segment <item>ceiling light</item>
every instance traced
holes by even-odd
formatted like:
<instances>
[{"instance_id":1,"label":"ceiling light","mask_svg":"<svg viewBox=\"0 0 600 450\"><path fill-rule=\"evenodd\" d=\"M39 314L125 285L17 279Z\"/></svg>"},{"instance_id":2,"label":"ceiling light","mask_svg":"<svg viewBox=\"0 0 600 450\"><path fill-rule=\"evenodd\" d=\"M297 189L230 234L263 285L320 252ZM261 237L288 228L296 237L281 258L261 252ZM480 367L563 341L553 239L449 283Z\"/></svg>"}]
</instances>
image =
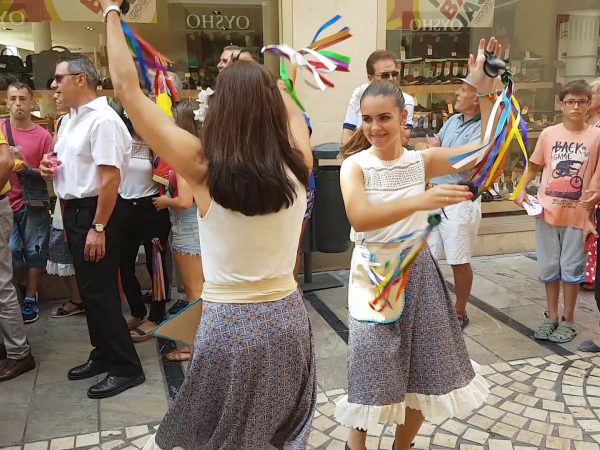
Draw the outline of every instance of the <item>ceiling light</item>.
<instances>
[{"instance_id":1,"label":"ceiling light","mask_svg":"<svg viewBox=\"0 0 600 450\"><path fill-rule=\"evenodd\" d=\"M213 13L211 14L216 15L221 15L221 12L217 10L215 10L211 12Z\"/></svg>"},{"instance_id":2,"label":"ceiling light","mask_svg":"<svg viewBox=\"0 0 600 450\"><path fill-rule=\"evenodd\" d=\"M88 26L85 28L89 31L94 31L94 28L89 26Z\"/></svg>"},{"instance_id":3,"label":"ceiling light","mask_svg":"<svg viewBox=\"0 0 600 450\"><path fill-rule=\"evenodd\" d=\"M2 26L2 30L8 31L12 31L12 29L11 28L3 27Z\"/></svg>"}]
</instances>

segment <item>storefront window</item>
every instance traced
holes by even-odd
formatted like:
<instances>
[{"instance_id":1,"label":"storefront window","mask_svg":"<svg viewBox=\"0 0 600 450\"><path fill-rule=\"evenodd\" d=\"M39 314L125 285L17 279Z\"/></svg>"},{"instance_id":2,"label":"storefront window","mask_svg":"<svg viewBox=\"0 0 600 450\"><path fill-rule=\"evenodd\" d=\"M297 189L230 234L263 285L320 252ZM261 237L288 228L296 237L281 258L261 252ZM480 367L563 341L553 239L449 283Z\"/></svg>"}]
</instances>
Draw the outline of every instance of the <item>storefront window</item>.
<instances>
[{"instance_id":1,"label":"storefront window","mask_svg":"<svg viewBox=\"0 0 600 450\"><path fill-rule=\"evenodd\" d=\"M476 52L480 38L496 36L504 47L503 56L513 73L518 90L517 94L527 126L529 154L533 151L540 132L548 126L562 122L558 94L563 84L578 79L592 80L600 75L599 47L600 31L600 3L595 0L388 0L387 25L387 49L397 54L401 73L402 89L416 98L413 141L425 140L426 136L435 134L455 111L455 94L468 72L468 54ZM484 205L483 213L522 213L520 209L508 200L523 170L521 151L514 140L504 166L504 175L496 182L494 200ZM537 192L536 181L529 190L532 195Z\"/></svg>"},{"instance_id":2,"label":"storefront window","mask_svg":"<svg viewBox=\"0 0 600 450\"><path fill-rule=\"evenodd\" d=\"M158 0L130 0L132 7L126 19L130 26L154 47L172 60L169 70L178 74L184 82L184 98L196 98L199 90L214 86L218 71L217 66L224 47L232 45L239 46L259 57L262 46L269 43L277 43L279 38L279 25L278 0ZM33 0L26 2L7 0L0 3L0 95L14 81L23 81L33 87L40 109L37 113L41 118L55 114L50 87L55 65L62 52L78 52L88 55L98 68L102 78L103 95L112 96L112 86L107 66L105 26L101 23L102 13L98 0ZM7 110L1 106L0 114L5 115Z\"/></svg>"}]
</instances>

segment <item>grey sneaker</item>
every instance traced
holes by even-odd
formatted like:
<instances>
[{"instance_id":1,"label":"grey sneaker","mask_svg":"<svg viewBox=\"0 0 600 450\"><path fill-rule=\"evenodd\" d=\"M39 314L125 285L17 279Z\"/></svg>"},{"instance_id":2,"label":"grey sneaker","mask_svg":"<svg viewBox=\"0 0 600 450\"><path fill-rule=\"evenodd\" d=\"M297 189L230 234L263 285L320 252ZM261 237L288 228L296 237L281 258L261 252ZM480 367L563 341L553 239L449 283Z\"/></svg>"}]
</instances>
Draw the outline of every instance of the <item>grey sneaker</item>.
<instances>
[{"instance_id":1,"label":"grey sneaker","mask_svg":"<svg viewBox=\"0 0 600 450\"><path fill-rule=\"evenodd\" d=\"M548 317L545 320L535 333L534 335L535 339L542 340L548 340L553 334L558 327L558 323L552 319Z\"/></svg>"},{"instance_id":2,"label":"grey sneaker","mask_svg":"<svg viewBox=\"0 0 600 450\"><path fill-rule=\"evenodd\" d=\"M557 343L566 343L571 341L578 333L578 328L575 324L571 324L563 318L562 319L558 326L554 332L549 338L550 341Z\"/></svg>"}]
</instances>

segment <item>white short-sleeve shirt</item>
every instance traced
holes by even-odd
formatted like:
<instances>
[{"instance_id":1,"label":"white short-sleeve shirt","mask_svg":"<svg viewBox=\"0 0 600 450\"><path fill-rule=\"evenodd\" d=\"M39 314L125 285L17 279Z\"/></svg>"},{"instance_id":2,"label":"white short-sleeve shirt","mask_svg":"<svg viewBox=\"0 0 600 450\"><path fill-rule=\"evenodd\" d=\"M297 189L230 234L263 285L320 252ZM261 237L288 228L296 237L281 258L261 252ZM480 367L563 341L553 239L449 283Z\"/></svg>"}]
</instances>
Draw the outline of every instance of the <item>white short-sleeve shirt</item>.
<instances>
[{"instance_id":1,"label":"white short-sleeve shirt","mask_svg":"<svg viewBox=\"0 0 600 450\"><path fill-rule=\"evenodd\" d=\"M65 200L85 198L98 196L101 189L101 179L97 167L102 165L120 168L121 178L121 187L128 169L132 147L132 139L128 130L120 117L108 104L106 97L100 97L81 107L76 111L72 109L69 120L55 148L60 165L54 180L54 190L58 197Z\"/></svg>"},{"instance_id":2,"label":"white short-sleeve shirt","mask_svg":"<svg viewBox=\"0 0 600 450\"><path fill-rule=\"evenodd\" d=\"M363 93L369 85L369 83L364 83L364 84L355 89L349 102L346 115L343 126L343 128L353 131L362 125L362 115L360 111L360 101ZM403 93L405 104L405 109L407 112L407 124L411 129L413 126L413 118L415 103L414 98L410 95Z\"/></svg>"}]
</instances>

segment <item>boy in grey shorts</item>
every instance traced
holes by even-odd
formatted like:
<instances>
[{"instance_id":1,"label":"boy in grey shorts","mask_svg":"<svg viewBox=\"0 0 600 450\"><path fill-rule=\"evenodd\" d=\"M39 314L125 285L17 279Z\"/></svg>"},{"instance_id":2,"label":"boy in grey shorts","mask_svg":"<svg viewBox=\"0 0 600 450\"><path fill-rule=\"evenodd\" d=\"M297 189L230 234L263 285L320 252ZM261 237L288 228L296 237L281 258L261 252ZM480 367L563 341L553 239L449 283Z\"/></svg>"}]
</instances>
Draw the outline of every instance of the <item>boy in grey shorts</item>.
<instances>
[{"instance_id":1,"label":"boy in grey shorts","mask_svg":"<svg viewBox=\"0 0 600 450\"><path fill-rule=\"evenodd\" d=\"M548 310L545 320L534 335L536 339L565 343L571 341L578 332L574 317L574 313L581 283L585 281L586 254L583 229L589 222L589 212L580 203L585 199L593 174L597 171L600 149L600 129L588 126L586 122L586 115L592 96L591 87L584 81L575 81L564 85L559 97L565 122L545 129L540 136L530 160L530 166L525 183L516 200L517 204L530 203L525 189L534 179L539 168L544 168L538 194L538 200L544 211L542 216L536 219L536 248L539 280L545 285ZM561 280L563 285L564 308L563 314L559 316L559 301Z\"/></svg>"}]
</instances>

